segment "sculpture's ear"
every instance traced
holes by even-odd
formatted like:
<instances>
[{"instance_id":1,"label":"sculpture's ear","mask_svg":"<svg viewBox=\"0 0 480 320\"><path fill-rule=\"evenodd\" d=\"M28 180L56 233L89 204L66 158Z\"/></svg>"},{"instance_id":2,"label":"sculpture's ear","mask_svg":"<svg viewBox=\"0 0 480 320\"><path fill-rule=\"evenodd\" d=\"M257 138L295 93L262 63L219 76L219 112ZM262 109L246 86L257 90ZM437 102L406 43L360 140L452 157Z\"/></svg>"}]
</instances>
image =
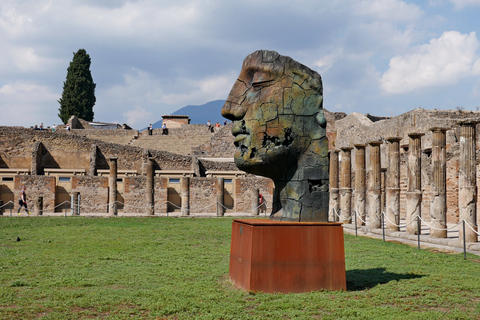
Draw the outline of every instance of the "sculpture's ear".
<instances>
[{"instance_id":1,"label":"sculpture's ear","mask_svg":"<svg viewBox=\"0 0 480 320\"><path fill-rule=\"evenodd\" d=\"M319 112L317 114L316 119L319 124L322 128L326 128L326 120L324 116L324 113L323 108L320 108Z\"/></svg>"}]
</instances>

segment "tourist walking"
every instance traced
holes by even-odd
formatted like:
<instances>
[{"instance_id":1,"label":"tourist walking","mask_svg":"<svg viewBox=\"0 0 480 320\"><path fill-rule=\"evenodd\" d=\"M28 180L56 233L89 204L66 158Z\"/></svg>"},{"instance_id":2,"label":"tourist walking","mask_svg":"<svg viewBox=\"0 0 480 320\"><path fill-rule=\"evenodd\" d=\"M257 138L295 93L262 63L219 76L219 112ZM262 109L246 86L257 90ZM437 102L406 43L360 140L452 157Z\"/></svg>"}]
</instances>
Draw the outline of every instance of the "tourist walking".
<instances>
[{"instance_id":1,"label":"tourist walking","mask_svg":"<svg viewBox=\"0 0 480 320\"><path fill-rule=\"evenodd\" d=\"M24 185L21 190L19 202L19 205L18 212L16 213L20 214L20 211L22 207L23 206L27 214L29 214L27 206L27 199L26 192L26 188Z\"/></svg>"}]
</instances>

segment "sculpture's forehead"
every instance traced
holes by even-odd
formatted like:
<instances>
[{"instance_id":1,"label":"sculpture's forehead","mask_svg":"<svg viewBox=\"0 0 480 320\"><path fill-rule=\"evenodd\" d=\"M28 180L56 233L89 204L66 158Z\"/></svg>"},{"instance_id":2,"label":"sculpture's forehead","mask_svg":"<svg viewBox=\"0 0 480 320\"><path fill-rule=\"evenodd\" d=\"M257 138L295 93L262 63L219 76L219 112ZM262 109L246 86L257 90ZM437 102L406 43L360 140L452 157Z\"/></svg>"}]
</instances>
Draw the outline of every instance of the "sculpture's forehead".
<instances>
[{"instance_id":1,"label":"sculpture's forehead","mask_svg":"<svg viewBox=\"0 0 480 320\"><path fill-rule=\"evenodd\" d=\"M252 75L257 73L261 73L275 77L283 76L286 73L288 73L288 69L285 68L284 64L279 61L271 62L266 62L252 58L251 60L247 58L244 62L241 73L245 75Z\"/></svg>"}]
</instances>

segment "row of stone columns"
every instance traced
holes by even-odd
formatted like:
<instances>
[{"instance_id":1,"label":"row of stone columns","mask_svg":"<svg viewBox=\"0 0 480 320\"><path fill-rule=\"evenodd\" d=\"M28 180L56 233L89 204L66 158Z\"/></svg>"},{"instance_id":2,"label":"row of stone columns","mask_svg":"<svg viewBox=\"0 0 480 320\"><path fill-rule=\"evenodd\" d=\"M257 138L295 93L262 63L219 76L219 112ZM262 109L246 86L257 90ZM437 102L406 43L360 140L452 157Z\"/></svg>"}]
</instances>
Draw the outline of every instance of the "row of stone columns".
<instances>
[{"instance_id":1,"label":"row of stone columns","mask_svg":"<svg viewBox=\"0 0 480 320\"><path fill-rule=\"evenodd\" d=\"M154 193L155 195L154 184L154 167L153 158L148 158L146 166L146 215L155 215ZM110 163L109 186L109 214L113 216L118 214L116 201L117 189L117 157L109 157ZM190 215L190 181L189 177L181 177L181 211L183 216ZM224 183L224 178L220 177L217 178L216 187L217 215L224 216L225 212L224 193L225 184ZM252 205L252 214L257 215L259 214L259 190L255 189L253 192Z\"/></svg>"},{"instance_id":2,"label":"row of stone columns","mask_svg":"<svg viewBox=\"0 0 480 320\"><path fill-rule=\"evenodd\" d=\"M368 205L369 227L374 228L381 228L381 174L380 149L381 141L373 141L368 144L370 153L370 160L368 188L365 188L365 150L367 145L355 144L355 196L354 209L360 220L360 226L366 220L365 199L368 195ZM475 131L476 122L466 121L460 123L460 146L458 188L459 219L467 222L477 231L476 214L476 163L475 154L476 150ZM443 238L447 236L446 225L446 128L435 127L430 129L432 133L432 180L431 229L430 233L432 237ZM340 150L330 150L330 208L329 221L340 221L344 223L351 223L351 201L352 197L351 178L351 147L345 147ZM406 216L406 231L410 234L417 234L420 230L415 220L417 216L421 217L422 188L421 155L421 137L425 134L416 132L408 134L409 142L407 167ZM386 139L388 143L388 168L385 180L386 206L386 225L389 230L397 231L400 220L400 137L390 137ZM477 234L467 226L465 230L465 237L467 241L472 242L477 241ZM339 153L341 157L341 186L338 185L339 167ZM340 202L340 218L334 213L338 212ZM464 232L460 229L460 238Z\"/></svg>"}]
</instances>

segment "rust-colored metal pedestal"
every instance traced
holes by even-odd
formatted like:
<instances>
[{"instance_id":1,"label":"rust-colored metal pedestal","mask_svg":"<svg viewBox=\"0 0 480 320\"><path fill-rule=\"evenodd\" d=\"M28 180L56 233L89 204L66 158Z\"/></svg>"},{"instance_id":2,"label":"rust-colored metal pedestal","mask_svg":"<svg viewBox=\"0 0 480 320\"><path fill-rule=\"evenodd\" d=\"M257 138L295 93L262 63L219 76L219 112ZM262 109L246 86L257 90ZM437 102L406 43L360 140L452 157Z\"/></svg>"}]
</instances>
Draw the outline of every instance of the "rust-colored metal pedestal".
<instances>
[{"instance_id":1,"label":"rust-colored metal pedestal","mask_svg":"<svg viewBox=\"0 0 480 320\"><path fill-rule=\"evenodd\" d=\"M346 290L346 279L343 228L340 223L290 222L275 221L262 219L235 219L232 225L232 232L229 276L237 287L247 290L271 293L306 292L324 289L331 290Z\"/></svg>"}]
</instances>

